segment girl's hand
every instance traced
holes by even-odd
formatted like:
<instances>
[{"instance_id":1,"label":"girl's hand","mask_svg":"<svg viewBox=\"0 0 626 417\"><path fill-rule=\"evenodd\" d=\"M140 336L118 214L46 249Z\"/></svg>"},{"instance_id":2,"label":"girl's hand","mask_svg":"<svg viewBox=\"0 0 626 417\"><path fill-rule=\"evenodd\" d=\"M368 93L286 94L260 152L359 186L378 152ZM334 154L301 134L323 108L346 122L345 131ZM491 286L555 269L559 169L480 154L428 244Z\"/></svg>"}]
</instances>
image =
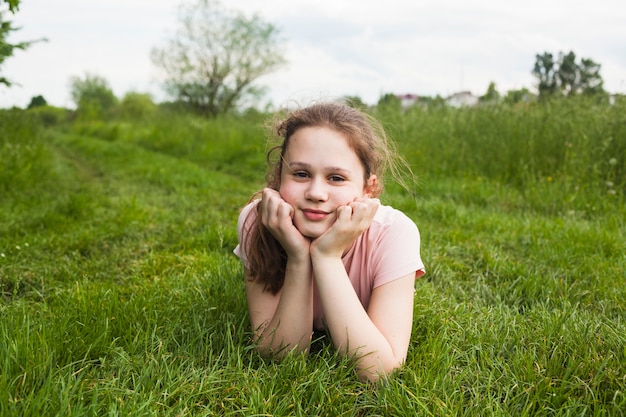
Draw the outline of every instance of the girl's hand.
<instances>
[{"instance_id":1,"label":"girl's hand","mask_svg":"<svg viewBox=\"0 0 626 417\"><path fill-rule=\"evenodd\" d=\"M362 233L368 229L374 216L376 213L380 204L378 199L366 198L357 198L352 202L345 206L341 206L337 208L337 217L335 223L323 234L311 243L311 254L318 254L323 256L340 257L350 248L353 243Z\"/></svg>"},{"instance_id":2,"label":"girl's hand","mask_svg":"<svg viewBox=\"0 0 626 417\"><path fill-rule=\"evenodd\" d=\"M301 234L293 224L294 209L289 203L285 202L277 191L269 188L265 188L262 193L260 214L262 223L272 234L279 242L289 257L297 257L304 258L309 256L310 240Z\"/></svg>"}]
</instances>

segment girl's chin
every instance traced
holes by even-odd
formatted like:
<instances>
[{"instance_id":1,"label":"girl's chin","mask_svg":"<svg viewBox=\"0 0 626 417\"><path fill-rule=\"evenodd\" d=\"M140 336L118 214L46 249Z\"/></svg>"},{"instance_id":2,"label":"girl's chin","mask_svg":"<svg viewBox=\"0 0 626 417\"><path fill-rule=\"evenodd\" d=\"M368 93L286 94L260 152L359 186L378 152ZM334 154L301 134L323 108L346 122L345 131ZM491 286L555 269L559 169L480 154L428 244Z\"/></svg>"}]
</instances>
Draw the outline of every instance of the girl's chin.
<instances>
[{"instance_id":1,"label":"girl's chin","mask_svg":"<svg viewBox=\"0 0 626 417\"><path fill-rule=\"evenodd\" d=\"M296 227L300 232L302 235L306 237L311 239L315 239L322 235L328 228L324 227L311 227L308 225L304 225L300 226L296 225Z\"/></svg>"}]
</instances>

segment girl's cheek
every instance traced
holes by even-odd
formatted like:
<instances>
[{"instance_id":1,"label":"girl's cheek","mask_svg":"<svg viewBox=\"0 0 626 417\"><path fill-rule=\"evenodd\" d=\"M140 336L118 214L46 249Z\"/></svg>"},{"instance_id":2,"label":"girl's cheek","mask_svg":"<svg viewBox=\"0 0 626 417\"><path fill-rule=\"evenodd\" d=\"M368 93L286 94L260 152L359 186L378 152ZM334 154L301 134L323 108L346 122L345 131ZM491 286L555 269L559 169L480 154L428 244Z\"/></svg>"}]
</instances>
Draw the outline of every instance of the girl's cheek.
<instances>
[{"instance_id":1,"label":"girl's cheek","mask_svg":"<svg viewBox=\"0 0 626 417\"><path fill-rule=\"evenodd\" d=\"M283 183L280 187L279 192L282 198L286 201L291 203L292 198L293 199L295 189L294 191L293 187L289 185L291 184L285 183L287 184Z\"/></svg>"}]
</instances>

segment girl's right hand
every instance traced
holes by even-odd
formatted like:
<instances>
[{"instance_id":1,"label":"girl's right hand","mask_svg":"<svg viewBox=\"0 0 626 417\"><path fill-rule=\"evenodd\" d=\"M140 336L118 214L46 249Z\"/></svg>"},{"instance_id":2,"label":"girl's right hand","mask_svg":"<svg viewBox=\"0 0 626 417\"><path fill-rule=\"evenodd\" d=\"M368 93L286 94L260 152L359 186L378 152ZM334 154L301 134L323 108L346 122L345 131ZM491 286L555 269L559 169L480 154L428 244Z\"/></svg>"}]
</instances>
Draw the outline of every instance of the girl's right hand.
<instances>
[{"instance_id":1,"label":"girl's right hand","mask_svg":"<svg viewBox=\"0 0 626 417\"><path fill-rule=\"evenodd\" d=\"M262 192L260 216L262 224L266 227L279 242L289 257L298 257L303 259L309 256L310 239L302 235L298 229L294 226L293 221L294 209L289 203L285 202L277 191L266 187Z\"/></svg>"}]
</instances>

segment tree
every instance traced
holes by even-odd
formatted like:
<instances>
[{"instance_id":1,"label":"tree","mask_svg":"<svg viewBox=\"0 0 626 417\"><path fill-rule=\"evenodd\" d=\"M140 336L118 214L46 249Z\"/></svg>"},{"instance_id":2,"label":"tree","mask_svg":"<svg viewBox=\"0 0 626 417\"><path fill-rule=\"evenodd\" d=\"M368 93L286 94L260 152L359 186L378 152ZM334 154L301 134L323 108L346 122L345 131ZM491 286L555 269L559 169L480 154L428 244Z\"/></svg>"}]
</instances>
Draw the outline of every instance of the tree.
<instances>
[{"instance_id":1,"label":"tree","mask_svg":"<svg viewBox=\"0 0 626 417\"><path fill-rule=\"evenodd\" d=\"M27 105L27 109L31 109L37 107L45 106L47 105L47 101L45 99L42 95L38 95L31 98L31 100L28 106Z\"/></svg>"},{"instance_id":2,"label":"tree","mask_svg":"<svg viewBox=\"0 0 626 417\"><path fill-rule=\"evenodd\" d=\"M532 101L536 98L530 91L530 90L525 87L521 89L515 90L509 90L504 97L503 102L509 104L516 104L522 102L528 102Z\"/></svg>"},{"instance_id":3,"label":"tree","mask_svg":"<svg viewBox=\"0 0 626 417\"><path fill-rule=\"evenodd\" d=\"M117 102L117 99L106 80L102 77L87 73L84 78L74 76L70 78L70 92L72 99L76 105L79 114L89 117L99 117L110 111Z\"/></svg>"},{"instance_id":4,"label":"tree","mask_svg":"<svg viewBox=\"0 0 626 417\"><path fill-rule=\"evenodd\" d=\"M16 50L24 50L37 41L26 41L13 44L8 42L7 39L11 32L18 30L19 29L13 26L11 21L5 20L4 11L0 9L0 68L5 60L13 55ZM0 0L0 8L5 1L8 4L9 10L13 13L18 10L19 0ZM8 87L12 85L12 82L6 78L0 75L0 83Z\"/></svg>"},{"instance_id":5,"label":"tree","mask_svg":"<svg viewBox=\"0 0 626 417\"><path fill-rule=\"evenodd\" d=\"M496 88L496 84L492 81L489 85L485 95L482 96L478 99L482 102L491 103L497 103L500 99L500 95Z\"/></svg>"},{"instance_id":6,"label":"tree","mask_svg":"<svg viewBox=\"0 0 626 417\"><path fill-rule=\"evenodd\" d=\"M14 13L18 8L19 6L19 0L2 0L4 1L0 1L0 4L3 3L3 2L8 4L9 6L9 10Z\"/></svg>"},{"instance_id":7,"label":"tree","mask_svg":"<svg viewBox=\"0 0 626 417\"><path fill-rule=\"evenodd\" d=\"M599 73L601 65L588 58L582 58L579 64L576 60L576 55L571 51L566 54L559 52L558 60L555 60L553 54L546 52L536 55L536 61L532 72L538 81L538 91L540 97L559 95L571 96L581 94L591 95L604 92L603 87L603 80Z\"/></svg>"},{"instance_id":8,"label":"tree","mask_svg":"<svg viewBox=\"0 0 626 417\"><path fill-rule=\"evenodd\" d=\"M166 80L164 84L166 92L179 101L186 103L199 113L212 117L239 107L247 99L258 99L265 91L253 84L258 78L273 71L286 62L279 50L279 32L275 26L262 20L258 15L248 17L242 13L224 8L221 4L213 0L199 0L195 3L181 6L180 23L177 35L161 48L153 48L151 55L153 63L165 72Z\"/></svg>"},{"instance_id":9,"label":"tree","mask_svg":"<svg viewBox=\"0 0 626 417\"><path fill-rule=\"evenodd\" d=\"M395 94L391 93L384 93L379 99L377 103L377 107L388 111L399 112L402 110L402 104L400 99Z\"/></svg>"},{"instance_id":10,"label":"tree","mask_svg":"<svg viewBox=\"0 0 626 417\"><path fill-rule=\"evenodd\" d=\"M359 96L343 96L343 101L349 106L353 108L362 110L367 108L368 107Z\"/></svg>"},{"instance_id":11,"label":"tree","mask_svg":"<svg viewBox=\"0 0 626 417\"><path fill-rule=\"evenodd\" d=\"M157 111L157 107L149 93L129 92L125 94L120 103L120 111L122 116L131 119L142 119L152 115Z\"/></svg>"}]
</instances>

